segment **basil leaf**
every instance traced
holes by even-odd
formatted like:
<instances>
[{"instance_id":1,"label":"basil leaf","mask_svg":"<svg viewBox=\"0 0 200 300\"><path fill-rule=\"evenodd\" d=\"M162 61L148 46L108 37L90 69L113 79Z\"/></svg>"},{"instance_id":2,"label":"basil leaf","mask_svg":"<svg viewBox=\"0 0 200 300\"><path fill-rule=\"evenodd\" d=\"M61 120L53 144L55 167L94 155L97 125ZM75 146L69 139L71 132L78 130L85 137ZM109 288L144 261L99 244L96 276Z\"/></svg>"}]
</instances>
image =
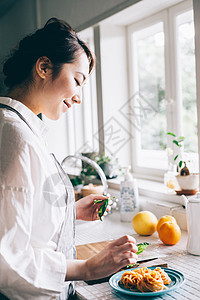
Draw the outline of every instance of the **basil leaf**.
<instances>
[{"instance_id":1,"label":"basil leaf","mask_svg":"<svg viewBox=\"0 0 200 300\"><path fill-rule=\"evenodd\" d=\"M138 267L139 265L139 263L134 263L136 264L130 264L125 267L127 269L135 267Z\"/></svg>"},{"instance_id":2,"label":"basil leaf","mask_svg":"<svg viewBox=\"0 0 200 300\"><path fill-rule=\"evenodd\" d=\"M95 205L96 204L99 203L103 203L99 210L98 215L100 220L102 221L102 217L104 214L109 203L109 200L111 200L115 198L116 197L110 197L112 198L108 198L104 200L94 200Z\"/></svg>"},{"instance_id":3,"label":"basil leaf","mask_svg":"<svg viewBox=\"0 0 200 300\"><path fill-rule=\"evenodd\" d=\"M102 203L106 200L94 200L95 205L96 204L98 203Z\"/></svg>"},{"instance_id":4,"label":"basil leaf","mask_svg":"<svg viewBox=\"0 0 200 300\"><path fill-rule=\"evenodd\" d=\"M142 243L137 244L138 250L136 253L138 255L142 253L146 248L149 244L150 246L150 243L146 242Z\"/></svg>"},{"instance_id":5,"label":"basil leaf","mask_svg":"<svg viewBox=\"0 0 200 300\"><path fill-rule=\"evenodd\" d=\"M104 201L99 210L98 215L100 220L102 221L102 217L104 214L108 205L109 198L108 198L105 200Z\"/></svg>"}]
</instances>

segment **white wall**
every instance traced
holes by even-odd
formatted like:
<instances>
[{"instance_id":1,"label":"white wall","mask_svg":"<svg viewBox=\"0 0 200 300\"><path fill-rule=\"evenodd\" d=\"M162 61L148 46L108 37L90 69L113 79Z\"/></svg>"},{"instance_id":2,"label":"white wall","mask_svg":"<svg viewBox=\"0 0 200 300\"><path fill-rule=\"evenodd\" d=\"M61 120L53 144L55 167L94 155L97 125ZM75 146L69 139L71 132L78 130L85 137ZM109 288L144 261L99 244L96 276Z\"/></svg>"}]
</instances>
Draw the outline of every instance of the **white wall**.
<instances>
[{"instance_id":1,"label":"white wall","mask_svg":"<svg viewBox=\"0 0 200 300\"><path fill-rule=\"evenodd\" d=\"M36 29L36 21L35 4L35 0L18 0L15 4L0 20L0 62L4 61L6 56L9 56L10 50L14 48L21 38ZM0 92L1 90L1 83L0 85ZM1 77L2 82L2 74Z\"/></svg>"},{"instance_id":2,"label":"white wall","mask_svg":"<svg viewBox=\"0 0 200 300\"><path fill-rule=\"evenodd\" d=\"M131 5L141 0L55 0L39 0L40 11L41 15L41 24L43 25L47 19L53 16L66 20L73 28L81 30L93 25L101 20L113 14L118 11Z\"/></svg>"},{"instance_id":3,"label":"white wall","mask_svg":"<svg viewBox=\"0 0 200 300\"><path fill-rule=\"evenodd\" d=\"M37 23L43 25L49 18L54 16L67 21L73 28L83 29L94 24L103 18L107 17L123 8L124 8L139 1L139 0L88 0L18 0L12 8L4 15L0 19L0 64L5 58L5 56L9 54L9 52L23 36L34 31L37 27ZM2 92L2 75L0 69L0 92ZM38 8L36 13L36 7Z\"/></svg>"}]
</instances>

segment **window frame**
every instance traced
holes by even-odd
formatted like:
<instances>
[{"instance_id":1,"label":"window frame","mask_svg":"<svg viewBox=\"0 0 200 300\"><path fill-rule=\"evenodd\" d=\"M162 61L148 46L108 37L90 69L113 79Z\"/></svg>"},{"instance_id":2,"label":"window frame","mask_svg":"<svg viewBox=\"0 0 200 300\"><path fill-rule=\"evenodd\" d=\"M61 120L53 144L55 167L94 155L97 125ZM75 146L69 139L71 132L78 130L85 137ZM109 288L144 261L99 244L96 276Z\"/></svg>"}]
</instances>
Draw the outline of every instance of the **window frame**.
<instances>
[{"instance_id":1,"label":"window frame","mask_svg":"<svg viewBox=\"0 0 200 300\"><path fill-rule=\"evenodd\" d=\"M129 65L128 69L129 75L129 97L137 91L137 85L134 80L135 76L134 69L132 67L136 58L133 54L135 51L131 36L133 33L160 22L163 22L163 29L165 36L164 56L165 64L165 93L166 107L167 131L176 132L177 135L182 135L182 105L181 101L180 78L178 55L177 38L177 32L176 19L177 15L181 14L189 10L193 9L193 4L191 0L187 0L165 9L160 12L127 26L127 34L128 56ZM138 165L138 157L140 149L138 134L135 129L131 126L132 133L135 138L132 142L131 146L132 148L132 167L136 177L154 179L162 182L165 171L166 170L148 167L145 167ZM167 147L173 148L170 138L167 138ZM173 150L177 152L176 146Z\"/></svg>"}]
</instances>

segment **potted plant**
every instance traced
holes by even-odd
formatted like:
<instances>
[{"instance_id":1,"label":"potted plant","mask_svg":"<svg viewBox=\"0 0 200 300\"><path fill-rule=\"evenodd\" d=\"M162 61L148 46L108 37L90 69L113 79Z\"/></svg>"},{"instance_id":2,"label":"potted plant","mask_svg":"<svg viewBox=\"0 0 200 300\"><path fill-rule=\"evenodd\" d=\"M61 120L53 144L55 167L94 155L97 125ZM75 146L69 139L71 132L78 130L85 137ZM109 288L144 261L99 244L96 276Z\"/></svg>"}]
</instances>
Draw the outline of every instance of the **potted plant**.
<instances>
[{"instance_id":1,"label":"potted plant","mask_svg":"<svg viewBox=\"0 0 200 300\"><path fill-rule=\"evenodd\" d=\"M80 191L82 188L84 184L84 181L78 176L72 176L74 177L70 177L71 182L75 190Z\"/></svg>"},{"instance_id":2,"label":"potted plant","mask_svg":"<svg viewBox=\"0 0 200 300\"><path fill-rule=\"evenodd\" d=\"M174 158L174 162L178 162L177 171L178 169L179 173L176 177L181 190L189 190L189 191L193 190L197 190L197 189L199 185L199 174L193 173L191 173L187 165L190 161L188 160L183 160L183 158L181 153L177 154L176 154ZM173 139L172 142L178 147L180 148L183 147L183 143L185 139L186 138L182 136L178 137L173 133L171 132L166 133L174 138Z\"/></svg>"},{"instance_id":3,"label":"potted plant","mask_svg":"<svg viewBox=\"0 0 200 300\"><path fill-rule=\"evenodd\" d=\"M92 152L94 153L82 153L82 155L86 156L93 160L100 166L104 173L107 179L113 178L117 177L116 172L118 168L118 159L110 156L106 156L104 153L100 154L96 152ZM81 172L81 176L85 183L97 183L97 177L99 181L99 177L96 171L96 170L86 163L83 163L83 168Z\"/></svg>"},{"instance_id":4,"label":"potted plant","mask_svg":"<svg viewBox=\"0 0 200 300\"><path fill-rule=\"evenodd\" d=\"M104 154L98 155L96 156L95 160L97 163L102 169L103 170L106 177L108 179L117 177L116 172L116 171L118 168L118 159L113 157L107 156L103 153Z\"/></svg>"}]
</instances>

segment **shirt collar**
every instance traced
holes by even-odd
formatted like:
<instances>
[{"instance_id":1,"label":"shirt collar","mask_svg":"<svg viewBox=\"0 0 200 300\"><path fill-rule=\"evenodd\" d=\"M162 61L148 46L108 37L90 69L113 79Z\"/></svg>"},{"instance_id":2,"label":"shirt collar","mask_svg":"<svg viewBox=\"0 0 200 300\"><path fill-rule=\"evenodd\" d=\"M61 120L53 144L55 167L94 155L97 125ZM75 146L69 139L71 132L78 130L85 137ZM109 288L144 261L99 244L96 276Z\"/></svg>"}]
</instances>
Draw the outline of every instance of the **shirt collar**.
<instances>
[{"instance_id":1,"label":"shirt collar","mask_svg":"<svg viewBox=\"0 0 200 300\"><path fill-rule=\"evenodd\" d=\"M0 97L0 103L7 105L15 109L24 117L26 121L34 132L38 135L41 136L45 137L48 130L48 127L37 115L32 112L29 108L19 101L12 99L8 97Z\"/></svg>"}]
</instances>

